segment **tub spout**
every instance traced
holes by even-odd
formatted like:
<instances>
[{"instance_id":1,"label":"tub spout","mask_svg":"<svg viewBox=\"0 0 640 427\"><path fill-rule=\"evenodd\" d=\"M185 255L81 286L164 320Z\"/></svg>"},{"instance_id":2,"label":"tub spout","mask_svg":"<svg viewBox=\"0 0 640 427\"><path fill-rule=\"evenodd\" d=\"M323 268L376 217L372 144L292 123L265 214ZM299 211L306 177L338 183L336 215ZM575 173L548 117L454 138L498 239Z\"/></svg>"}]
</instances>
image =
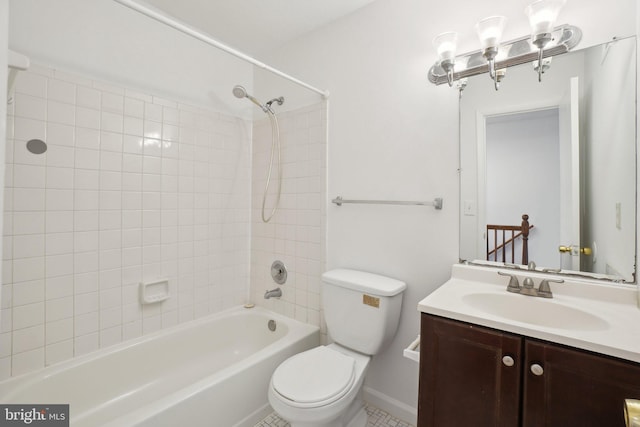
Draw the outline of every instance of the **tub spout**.
<instances>
[{"instance_id":1,"label":"tub spout","mask_svg":"<svg viewBox=\"0 0 640 427\"><path fill-rule=\"evenodd\" d=\"M282 292L280 288L279 287L272 290L267 290L264 295L264 298L267 299L274 297L280 297L282 296Z\"/></svg>"}]
</instances>

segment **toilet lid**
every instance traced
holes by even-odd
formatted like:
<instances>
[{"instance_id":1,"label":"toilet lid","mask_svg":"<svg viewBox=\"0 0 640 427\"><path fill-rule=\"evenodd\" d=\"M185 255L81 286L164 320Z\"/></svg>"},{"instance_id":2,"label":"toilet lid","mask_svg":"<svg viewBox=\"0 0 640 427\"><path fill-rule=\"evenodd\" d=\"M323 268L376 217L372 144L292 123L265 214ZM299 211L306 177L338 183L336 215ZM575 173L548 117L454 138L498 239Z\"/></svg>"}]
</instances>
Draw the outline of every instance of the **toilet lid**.
<instances>
[{"instance_id":1,"label":"toilet lid","mask_svg":"<svg viewBox=\"0 0 640 427\"><path fill-rule=\"evenodd\" d=\"M281 364L274 373L272 379L273 388L285 398L298 403L310 403L327 404L339 398L349 390L354 381L355 375L355 359L324 346L320 346L313 349L293 356Z\"/></svg>"}]
</instances>

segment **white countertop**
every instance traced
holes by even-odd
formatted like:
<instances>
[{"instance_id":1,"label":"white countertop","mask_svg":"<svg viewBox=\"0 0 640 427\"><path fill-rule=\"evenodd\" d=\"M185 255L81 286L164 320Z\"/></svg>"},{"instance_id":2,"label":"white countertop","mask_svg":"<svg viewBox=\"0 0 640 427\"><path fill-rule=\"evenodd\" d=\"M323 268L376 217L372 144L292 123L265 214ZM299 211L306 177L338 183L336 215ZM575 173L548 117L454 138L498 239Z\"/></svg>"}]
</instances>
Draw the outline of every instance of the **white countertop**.
<instances>
[{"instance_id":1,"label":"white countertop","mask_svg":"<svg viewBox=\"0 0 640 427\"><path fill-rule=\"evenodd\" d=\"M452 278L418 303L418 311L553 342L633 361L640 362L640 310L637 304L637 288L631 285L603 283L564 277L565 283L550 283L553 294L552 300L510 293L506 291L509 278L497 275L498 271L517 276L521 285L524 277L533 277L536 289L543 278L557 279L557 276L523 270L504 269L458 264L453 266ZM479 293L495 295L508 301L512 298L526 298L526 300L512 300L529 312L526 317L534 319L533 323L515 321L477 308L467 303L468 296ZM568 326L555 323L551 312L558 312L566 307L584 312L597 318L593 327L586 325Z\"/></svg>"}]
</instances>

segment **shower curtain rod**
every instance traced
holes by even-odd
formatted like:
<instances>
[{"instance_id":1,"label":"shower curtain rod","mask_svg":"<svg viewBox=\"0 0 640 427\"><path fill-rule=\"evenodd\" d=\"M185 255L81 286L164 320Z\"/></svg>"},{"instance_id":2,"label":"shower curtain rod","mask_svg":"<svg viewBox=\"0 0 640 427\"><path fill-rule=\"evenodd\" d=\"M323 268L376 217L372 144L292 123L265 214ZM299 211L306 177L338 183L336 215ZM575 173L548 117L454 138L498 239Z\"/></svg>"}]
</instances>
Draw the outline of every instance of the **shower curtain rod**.
<instances>
[{"instance_id":1,"label":"shower curtain rod","mask_svg":"<svg viewBox=\"0 0 640 427\"><path fill-rule=\"evenodd\" d=\"M319 94L325 99L329 97L329 92L314 87L298 79L280 71L261 62L250 56L243 53L208 36L168 17L154 10L140 4L132 0L113 0L159 22L163 23L179 31L224 51L236 57L299 85Z\"/></svg>"}]
</instances>

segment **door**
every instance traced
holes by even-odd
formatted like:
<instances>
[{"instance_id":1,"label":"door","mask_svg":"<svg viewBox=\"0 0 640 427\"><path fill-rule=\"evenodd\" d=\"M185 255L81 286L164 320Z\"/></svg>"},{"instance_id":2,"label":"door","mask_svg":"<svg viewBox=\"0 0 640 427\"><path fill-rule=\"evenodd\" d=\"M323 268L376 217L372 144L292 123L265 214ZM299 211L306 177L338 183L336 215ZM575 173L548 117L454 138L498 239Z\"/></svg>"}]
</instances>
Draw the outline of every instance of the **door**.
<instances>
[{"instance_id":1,"label":"door","mask_svg":"<svg viewBox=\"0 0 640 427\"><path fill-rule=\"evenodd\" d=\"M579 82L578 77L574 77L569 80L569 84L559 106L559 130L560 152L560 197L561 202L560 223L560 241L558 245L560 256L560 269L580 271L581 261L581 241L580 237L581 223L581 195L579 113Z\"/></svg>"},{"instance_id":2,"label":"door","mask_svg":"<svg viewBox=\"0 0 640 427\"><path fill-rule=\"evenodd\" d=\"M418 410L418 427L519 427L521 353L522 339L516 335L425 314L422 314L421 332L419 397Z\"/></svg>"},{"instance_id":3,"label":"door","mask_svg":"<svg viewBox=\"0 0 640 427\"><path fill-rule=\"evenodd\" d=\"M626 398L640 399L640 365L544 342L541 342L527 338L525 342L525 351L523 409L523 427L546 427L569 426L592 427L624 427L623 403Z\"/></svg>"}]
</instances>

